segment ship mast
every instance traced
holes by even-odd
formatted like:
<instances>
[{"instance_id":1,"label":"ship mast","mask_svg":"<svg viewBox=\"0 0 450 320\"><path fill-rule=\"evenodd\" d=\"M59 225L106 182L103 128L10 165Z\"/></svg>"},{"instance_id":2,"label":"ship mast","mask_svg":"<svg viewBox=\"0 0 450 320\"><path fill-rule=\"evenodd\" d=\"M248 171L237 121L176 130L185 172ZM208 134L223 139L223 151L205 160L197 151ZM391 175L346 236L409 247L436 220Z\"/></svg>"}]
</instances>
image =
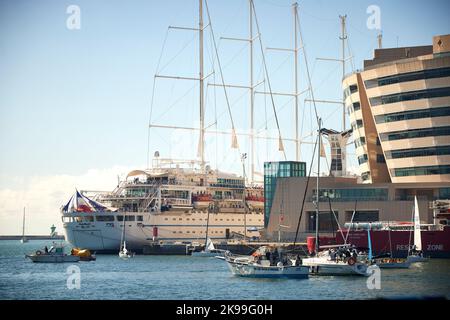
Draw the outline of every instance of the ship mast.
<instances>
[{"instance_id":1,"label":"ship mast","mask_svg":"<svg viewBox=\"0 0 450 320\"><path fill-rule=\"evenodd\" d=\"M250 76L249 74L250 81L249 85L250 91L249 89L250 99L250 142L251 148L250 161L251 165L250 174L250 183L254 183L254 174L255 170L254 165L255 161L254 154L254 97L253 74L253 22L252 18L253 12L253 6L252 1L254 0L249 0L249 47L250 69Z\"/></svg>"},{"instance_id":2,"label":"ship mast","mask_svg":"<svg viewBox=\"0 0 450 320\"><path fill-rule=\"evenodd\" d=\"M201 165L202 173L205 169L205 154L204 156L205 143L204 139L205 137L204 114L204 69L203 46L203 0L199 0L199 100L200 122L200 134L199 149L201 160Z\"/></svg>"}]
</instances>

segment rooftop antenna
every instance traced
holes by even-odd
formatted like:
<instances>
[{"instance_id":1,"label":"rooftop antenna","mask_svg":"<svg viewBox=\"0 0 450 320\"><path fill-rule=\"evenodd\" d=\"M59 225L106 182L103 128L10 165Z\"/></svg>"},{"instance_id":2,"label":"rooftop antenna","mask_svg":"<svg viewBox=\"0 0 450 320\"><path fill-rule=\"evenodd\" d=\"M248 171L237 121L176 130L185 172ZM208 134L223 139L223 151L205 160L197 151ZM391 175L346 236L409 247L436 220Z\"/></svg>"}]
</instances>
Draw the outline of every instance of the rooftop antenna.
<instances>
[{"instance_id":1,"label":"rooftop antenna","mask_svg":"<svg viewBox=\"0 0 450 320\"><path fill-rule=\"evenodd\" d=\"M378 45L378 49L382 49L382 34L381 32L377 35Z\"/></svg>"}]
</instances>

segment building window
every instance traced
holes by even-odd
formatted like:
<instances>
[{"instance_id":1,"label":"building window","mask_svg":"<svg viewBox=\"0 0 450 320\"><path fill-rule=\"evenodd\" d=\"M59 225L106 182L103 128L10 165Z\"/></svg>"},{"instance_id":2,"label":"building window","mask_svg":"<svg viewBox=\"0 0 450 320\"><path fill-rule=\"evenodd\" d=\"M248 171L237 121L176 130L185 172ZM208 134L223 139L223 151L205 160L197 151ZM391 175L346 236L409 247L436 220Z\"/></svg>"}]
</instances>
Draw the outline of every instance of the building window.
<instances>
[{"instance_id":1,"label":"building window","mask_svg":"<svg viewBox=\"0 0 450 320\"><path fill-rule=\"evenodd\" d=\"M450 174L450 165L444 165L440 166L424 166L420 167L400 168L392 169L393 175L394 176L398 177L409 176L430 175Z\"/></svg>"},{"instance_id":2,"label":"building window","mask_svg":"<svg viewBox=\"0 0 450 320\"><path fill-rule=\"evenodd\" d=\"M336 220L337 218L338 220L339 215L337 211L331 212L327 211L329 212L320 212L319 215L319 232L334 232L339 229ZM312 211L307 211L308 217L308 232L314 232L316 229L316 212ZM336 219L335 217L334 215L336 215Z\"/></svg>"},{"instance_id":3,"label":"building window","mask_svg":"<svg viewBox=\"0 0 450 320\"><path fill-rule=\"evenodd\" d=\"M421 148L407 149L403 149L386 151L386 158L389 159L416 157L432 156L439 155L450 155L450 145L445 146L441 146Z\"/></svg>"},{"instance_id":4,"label":"building window","mask_svg":"<svg viewBox=\"0 0 450 320\"><path fill-rule=\"evenodd\" d=\"M360 107L360 102L357 102L353 103L353 110L355 111L360 110L361 106Z\"/></svg>"},{"instance_id":5,"label":"building window","mask_svg":"<svg viewBox=\"0 0 450 320\"><path fill-rule=\"evenodd\" d=\"M361 188L339 189L320 189L319 196L319 202L327 202L330 200L333 202L363 201L388 201L388 189L382 188ZM309 201L316 201L316 191L314 188L312 197Z\"/></svg>"},{"instance_id":6,"label":"building window","mask_svg":"<svg viewBox=\"0 0 450 320\"><path fill-rule=\"evenodd\" d=\"M371 179L370 174L370 173L368 170L367 172L363 172L361 175L361 179L364 181L370 180Z\"/></svg>"},{"instance_id":7,"label":"building window","mask_svg":"<svg viewBox=\"0 0 450 320\"><path fill-rule=\"evenodd\" d=\"M366 144L366 142L365 137L360 137L356 139L355 140L355 148L357 148Z\"/></svg>"},{"instance_id":8,"label":"building window","mask_svg":"<svg viewBox=\"0 0 450 320\"><path fill-rule=\"evenodd\" d=\"M439 88L406 92L371 98L370 99L371 106L376 106L382 104L389 104L404 101L427 99L433 98L450 96L450 87L446 87L442 88Z\"/></svg>"},{"instance_id":9,"label":"building window","mask_svg":"<svg viewBox=\"0 0 450 320\"><path fill-rule=\"evenodd\" d=\"M362 154L364 155L358 156L358 159L359 165L366 163L368 161L368 157L367 154Z\"/></svg>"},{"instance_id":10,"label":"building window","mask_svg":"<svg viewBox=\"0 0 450 320\"><path fill-rule=\"evenodd\" d=\"M439 191L439 199L443 200L446 199L450 199L450 187L448 188L440 188Z\"/></svg>"},{"instance_id":11,"label":"building window","mask_svg":"<svg viewBox=\"0 0 450 320\"><path fill-rule=\"evenodd\" d=\"M376 115L375 118L376 123L382 123L399 121L415 119L430 118L435 117L450 116L450 107L440 107L438 108L433 108L416 110L394 113L380 115Z\"/></svg>"},{"instance_id":12,"label":"building window","mask_svg":"<svg viewBox=\"0 0 450 320\"><path fill-rule=\"evenodd\" d=\"M380 133L380 137L381 141L387 141L405 139L410 139L424 137L435 136L439 136L450 135L450 126L446 126L442 127L435 127L419 129L408 130L402 131L398 131L386 133Z\"/></svg>"},{"instance_id":13,"label":"building window","mask_svg":"<svg viewBox=\"0 0 450 320\"><path fill-rule=\"evenodd\" d=\"M358 129L363 127L363 123L362 119L358 119L358 120L355 121L357 122L352 122L351 125L354 131L356 131Z\"/></svg>"},{"instance_id":14,"label":"building window","mask_svg":"<svg viewBox=\"0 0 450 320\"><path fill-rule=\"evenodd\" d=\"M386 162L385 159L384 155L382 154L377 154L377 163L384 163Z\"/></svg>"},{"instance_id":15,"label":"building window","mask_svg":"<svg viewBox=\"0 0 450 320\"><path fill-rule=\"evenodd\" d=\"M374 222L379 221L379 212L375 210L371 211L370 210L368 211L356 211L353 215L353 212L347 211L346 214L346 222L351 222L349 221L358 222ZM353 216L353 221L352 219Z\"/></svg>"},{"instance_id":16,"label":"building window","mask_svg":"<svg viewBox=\"0 0 450 320\"><path fill-rule=\"evenodd\" d=\"M387 85L404 82L435 78L446 77L450 76L450 68L440 68L438 69L432 69L424 70L413 72L400 74L384 77L378 79L378 86L382 86Z\"/></svg>"}]
</instances>

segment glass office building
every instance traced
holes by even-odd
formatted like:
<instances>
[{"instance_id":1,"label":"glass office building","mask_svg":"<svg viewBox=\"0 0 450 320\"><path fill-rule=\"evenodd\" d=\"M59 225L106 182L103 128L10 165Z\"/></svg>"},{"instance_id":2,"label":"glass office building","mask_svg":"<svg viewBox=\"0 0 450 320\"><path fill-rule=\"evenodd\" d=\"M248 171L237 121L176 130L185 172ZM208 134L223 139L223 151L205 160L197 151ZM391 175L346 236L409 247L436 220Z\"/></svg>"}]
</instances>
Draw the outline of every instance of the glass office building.
<instances>
[{"instance_id":1,"label":"glass office building","mask_svg":"<svg viewBox=\"0 0 450 320\"><path fill-rule=\"evenodd\" d=\"M265 199L264 208L264 214L265 226L267 226L269 220L273 199L275 192L278 178L293 177L306 177L306 162L286 161L281 161L279 162L264 162L264 195Z\"/></svg>"}]
</instances>

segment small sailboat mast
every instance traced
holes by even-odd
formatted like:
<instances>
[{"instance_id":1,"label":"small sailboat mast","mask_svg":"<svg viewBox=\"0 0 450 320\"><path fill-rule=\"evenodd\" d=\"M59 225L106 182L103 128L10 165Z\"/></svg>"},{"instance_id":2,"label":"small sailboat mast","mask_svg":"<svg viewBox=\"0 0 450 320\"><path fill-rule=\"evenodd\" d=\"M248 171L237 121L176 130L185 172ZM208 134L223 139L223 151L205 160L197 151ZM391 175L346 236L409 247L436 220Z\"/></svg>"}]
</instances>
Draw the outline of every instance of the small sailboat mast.
<instances>
[{"instance_id":1,"label":"small sailboat mast","mask_svg":"<svg viewBox=\"0 0 450 320\"><path fill-rule=\"evenodd\" d=\"M320 168L321 146L321 118L319 118L318 121L318 146L317 144L318 150L317 157L318 165L317 163L318 170L317 174L316 187L316 221L315 240L315 247L316 255L319 251L319 196L320 198L319 191L319 186Z\"/></svg>"},{"instance_id":2,"label":"small sailboat mast","mask_svg":"<svg viewBox=\"0 0 450 320\"><path fill-rule=\"evenodd\" d=\"M24 206L23 211L23 216L22 231L22 235L21 242L24 243L28 241L25 235L25 221L26 209Z\"/></svg>"}]
</instances>

